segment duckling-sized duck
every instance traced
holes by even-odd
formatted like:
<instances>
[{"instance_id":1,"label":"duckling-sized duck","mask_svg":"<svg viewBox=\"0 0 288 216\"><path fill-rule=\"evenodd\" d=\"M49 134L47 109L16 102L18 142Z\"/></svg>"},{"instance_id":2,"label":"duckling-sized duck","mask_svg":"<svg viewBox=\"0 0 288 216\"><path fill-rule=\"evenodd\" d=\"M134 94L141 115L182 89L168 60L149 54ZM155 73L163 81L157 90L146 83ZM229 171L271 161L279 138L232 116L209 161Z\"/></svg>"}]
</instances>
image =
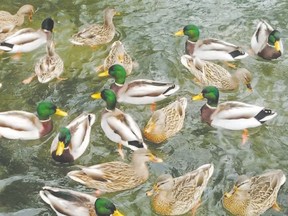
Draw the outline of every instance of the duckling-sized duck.
<instances>
[{"instance_id":1,"label":"duckling-sized duck","mask_svg":"<svg viewBox=\"0 0 288 216\"><path fill-rule=\"evenodd\" d=\"M280 188L285 182L286 178L282 170L273 170L260 175L254 176L250 178L246 176L239 176L237 181L233 188L229 193L225 193L223 199L223 207L234 215L241 216L257 216L262 214L271 207L277 211L281 210L277 203L277 195Z\"/></svg>"},{"instance_id":2,"label":"duckling-sized duck","mask_svg":"<svg viewBox=\"0 0 288 216\"><path fill-rule=\"evenodd\" d=\"M115 41L112 45L109 54L104 61L104 64L96 68L97 72L103 72L100 74L104 75L103 74L108 76L109 75L108 70L111 66L115 64L119 64L123 66L124 67L127 74L128 75L130 75L132 71L133 65L132 59L127 53L125 50L124 45L119 41Z\"/></svg>"},{"instance_id":3,"label":"duckling-sized duck","mask_svg":"<svg viewBox=\"0 0 288 216\"><path fill-rule=\"evenodd\" d=\"M244 58L249 55L240 48L240 47L230 43L228 43L222 40L214 39L209 39L199 40L200 32L198 27L192 24L186 26L182 29L175 33L176 36L181 36L185 35L188 36L185 46L185 53L194 57L197 57L203 60L215 60L232 61Z\"/></svg>"},{"instance_id":4,"label":"duckling-sized duck","mask_svg":"<svg viewBox=\"0 0 288 216\"><path fill-rule=\"evenodd\" d=\"M72 162L81 156L85 151L90 141L91 128L95 121L95 115L90 113L83 113L73 120L68 126L60 128L59 132L53 141L51 147L50 151L54 160L63 163Z\"/></svg>"},{"instance_id":5,"label":"duckling-sized duck","mask_svg":"<svg viewBox=\"0 0 288 216\"><path fill-rule=\"evenodd\" d=\"M195 170L184 175L176 178L172 178L172 176L166 174L159 176L157 181L154 185L152 190L149 191L145 194L148 196L153 196L152 201L152 205L154 209L157 214L166 215L181 215L186 213L191 209L194 216L197 208L199 207L202 194L206 187L208 182L214 171L214 167L213 164L206 164L201 166Z\"/></svg>"},{"instance_id":6,"label":"duckling-sized duck","mask_svg":"<svg viewBox=\"0 0 288 216\"><path fill-rule=\"evenodd\" d=\"M67 189L56 188L47 186L45 186L39 193L44 202L50 205L51 207L58 216L65 216L63 215L72 216L123 216L117 209L115 205L109 200L105 198L97 198L94 196L80 192L75 191Z\"/></svg>"},{"instance_id":7,"label":"duckling-sized duck","mask_svg":"<svg viewBox=\"0 0 288 216\"><path fill-rule=\"evenodd\" d=\"M244 130L242 137L242 143L246 142L248 134L247 128L252 128L257 127L263 124L267 121L272 119L276 117L277 113L267 108L235 101L230 101L218 104L219 100L219 91L216 87L212 86L208 86L203 89L201 93L191 99L196 100L202 100L205 98L207 99L207 103L201 107L201 117L202 121L207 123L213 127L226 129L233 130Z\"/></svg>"},{"instance_id":8,"label":"duckling-sized duck","mask_svg":"<svg viewBox=\"0 0 288 216\"><path fill-rule=\"evenodd\" d=\"M115 9L108 8L104 10L104 25L94 24L73 35L71 39L70 38L70 42L76 45L87 45L93 47L95 47L99 45L109 43L114 37L116 32L115 27L113 23L113 19L114 15L118 15Z\"/></svg>"},{"instance_id":9,"label":"duckling-sized duck","mask_svg":"<svg viewBox=\"0 0 288 216\"><path fill-rule=\"evenodd\" d=\"M21 26L24 22L25 15L26 16L28 16L30 21L32 21L32 16L34 12L34 7L31 5L28 4L24 5L19 9L15 15L13 15L6 11L0 11L0 33L6 33L11 31L17 26Z\"/></svg>"},{"instance_id":10,"label":"duckling-sized duck","mask_svg":"<svg viewBox=\"0 0 288 216\"><path fill-rule=\"evenodd\" d=\"M65 78L61 78L60 76L63 72L64 68L64 64L62 59L61 58L55 51L55 43L51 40L50 39L47 43L46 48L46 55L45 55L39 59L35 66L35 72L33 75L26 79L21 82L28 85L37 75L39 83L46 83L50 81L55 78L59 80L65 80Z\"/></svg>"},{"instance_id":11,"label":"duckling-sized duck","mask_svg":"<svg viewBox=\"0 0 288 216\"><path fill-rule=\"evenodd\" d=\"M280 57L283 53L283 51L284 51L282 42L280 38L280 33L279 31L272 28L266 21L262 20L263 21L260 21L255 32L252 37L251 42L251 47L255 54L267 60L276 59Z\"/></svg>"},{"instance_id":12,"label":"duckling-sized duck","mask_svg":"<svg viewBox=\"0 0 288 216\"><path fill-rule=\"evenodd\" d=\"M73 171L69 172L67 175L72 179L91 188L97 189L98 193L105 193L121 191L131 189L136 187L142 184L147 181L149 175L149 171L146 164L149 161L157 163L162 162L162 160L154 156L149 150L145 149L139 149L134 151L132 156L132 160L130 164L118 161L104 163L88 167L82 167L81 170Z\"/></svg>"},{"instance_id":13,"label":"duckling-sized duck","mask_svg":"<svg viewBox=\"0 0 288 216\"><path fill-rule=\"evenodd\" d=\"M54 104L50 102L43 101L38 104L37 109L37 116L29 112L23 111L9 111L0 113L0 137L4 137L8 139L12 139L31 140L38 139L44 136L52 131L53 127L51 116L54 114L62 116L67 116L68 114L58 108Z\"/></svg>"},{"instance_id":14,"label":"duckling-sized duck","mask_svg":"<svg viewBox=\"0 0 288 216\"><path fill-rule=\"evenodd\" d=\"M118 150L121 157L124 158L124 155L122 151L122 145L131 149L134 151L140 148L147 148L147 147L143 140L140 128L130 115L123 112L120 109L116 108L116 102L117 104L116 96L113 90L108 89L104 89L99 93L93 94L91 97L95 99L99 99L102 98L106 103L106 108L102 113L101 122L101 126L107 138L116 143L118 143Z\"/></svg>"},{"instance_id":15,"label":"duckling-sized duck","mask_svg":"<svg viewBox=\"0 0 288 216\"><path fill-rule=\"evenodd\" d=\"M174 102L163 108L155 111L152 115L144 129L144 137L150 141L154 142L155 143L160 143L175 135L176 133L182 129L185 117L185 112L187 105L187 100L184 96L183 98L178 99Z\"/></svg>"},{"instance_id":16,"label":"duckling-sized duck","mask_svg":"<svg viewBox=\"0 0 288 216\"><path fill-rule=\"evenodd\" d=\"M41 29L37 30L35 30L31 28L25 28L20 30L16 32L12 35L8 37L2 42L0 44L0 49L9 53L16 53L29 52L34 50L38 48L42 45L46 43L52 36L52 33L54 25L54 21L50 18L46 18L42 23L41 25Z\"/></svg>"},{"instance_id":17,"label":"duckling-sized duck","mask_svg":"<svg viewBox=\"0 0 288 216\"><path fill-rule=\"evenodd\" d=\"M241 82L246 85L249 90L252 91L252 88L250 83L252 79L252 75L247 69L243 68L237 69L237 71L232 75L225 69L219 65L205 60L201 60L197 57L192 57L188 55L183 55L181 58L181 62L195 77L194 82L201 86L207 86L211 85L217 87L219 90L226 91L234 90L239 88L239 83Z\"/></svg>"},{"instance_id":18,"label":"duckling-sized duck","mask_svg":"<svg viewBox=\"0 0 288 216\"><path fill-rule=\"evenodd\" d=\"M109 87L117 94L117 101L120 102L134 104L151 104L162 100L174 93L179 89L179 86L173 83L156 81L144 79L135 80L125 83L126 77L126 72L123 66L119 65L120 64L115 64L110 67L108 71L108 75L112 76L116 81ZM98 75L102 77L102 72Z\"/></svg>"}]
</instances>

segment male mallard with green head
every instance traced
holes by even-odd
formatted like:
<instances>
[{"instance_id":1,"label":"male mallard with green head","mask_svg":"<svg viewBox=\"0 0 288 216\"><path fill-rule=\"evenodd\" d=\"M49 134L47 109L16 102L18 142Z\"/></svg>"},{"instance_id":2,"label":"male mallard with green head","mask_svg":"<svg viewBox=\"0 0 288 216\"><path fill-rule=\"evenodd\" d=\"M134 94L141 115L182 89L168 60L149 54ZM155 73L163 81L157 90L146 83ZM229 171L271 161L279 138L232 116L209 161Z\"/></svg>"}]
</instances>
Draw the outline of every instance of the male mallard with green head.
<instances>
[{"instance_id":1,"label":"male mallard with green head","mask_svg":"<svg viewBox=\"0 0 288 216\"><path fill-rule=\"evenodd\" d=\"M29 112L23 111L9 111L0 113L0 137L4 137L8 139L14 139L31 140L38 139L42 137L51 132L53 128L51 117L54 114L62 116L67 116L67 113L63 111L56 107L53 103L43 101L38 104L37 109L37 116Z\"/></svg>"},{"instance_id":2,"label":"male mallard with green head","mask_svg":"<svg viewBox=\"0 0 288 216\"><path fill-rule=\"evenodd\" d=\"M185 46L185 54L197 57L203 60L215 60L232 61L244 58L248 56L247 52L242 51L240 47L230 43L228 43L222 40L214 39L209 39L199 40L200 32L198 27L192 24L186 26L174 34L177 36L181 36L185 35L188 36Z\"/></svg>"}]
</instances>

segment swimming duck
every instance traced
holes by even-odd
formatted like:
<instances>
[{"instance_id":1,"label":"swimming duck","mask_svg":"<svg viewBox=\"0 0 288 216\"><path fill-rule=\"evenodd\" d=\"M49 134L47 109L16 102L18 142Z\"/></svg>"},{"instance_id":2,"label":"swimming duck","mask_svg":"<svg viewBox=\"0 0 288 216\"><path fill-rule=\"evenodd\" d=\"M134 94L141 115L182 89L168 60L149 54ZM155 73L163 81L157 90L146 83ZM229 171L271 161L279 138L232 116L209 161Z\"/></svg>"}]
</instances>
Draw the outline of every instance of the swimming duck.
<instances>
[{"instance_id":1,"label":"swimming duck","mask_svg":"<svg viewBox=\"0 0 288 216\"><path fill-rule=\"evenodd\" d=\"M16 53L29 52L34 50L38 48L42 45L46 43L52 36L52 31L54 26L54 22L51 18L47 18L42 22L41 29L37 30L35 30L31 28L25 28L18 31L13 34L5 39L4 41L0 43L0 49L9 53Z\"/></svg>"},{"instance_id":2,"label":"swimming duck","mask_svg":"<svg viewBox=\"0 0 288 216\"><path fill-rule=\"evenodd\" d=\"M108 71L108 75L112 76L116 81L109 87L117 94L117 101L120 102L134 104L151 104L162 100L174 93L179 89L179 86L173 83L156 81L144 79L135 80L125 83L126 77L126 72L123 66L119 65L120 64L115 64L110 67ZM98 75L102 76L102 72Z\"/></svg>"},{"instance_id":3,"label":"swimming duck","mask_svg":"<svg viewBox=\"0 0 288 216\"><path fill-rule=\"evenodd\" d=\"M0 11L0 33L6 33L11 31L17 26L21 26L24 22L25 15L26 16L28 16L30 21L32 20L32 16L34 12L34 7L31 5L28 4L24 5L19 9L15 15L13 15L6 11Z\"/></svg>"},{"instance_id":4,"label":"swimming duck","mask_svg":"<svg viewBox=\"0 0 288 216\"><path fill-rule=\"evenodd\" d=\"M113 19L114 15L118 15L117 14L115 9L107 8L104 12L104 25L94 24L73 35L71 39L70 38L70 42L76 45L86 45L90 46L95 47L99 45L108 43L114 38L115 34L115 27L113 23Z\"/></svg>"},{"instance_id":5,"label":"swimming duck","mask_svg":"<svg viewBox=\"0 0 288 216\"><path fill-rule=\"evenodd\" d=\"M60 128L60 131L54 139L52 143L50 151L54 160L64 163L68 162L72 162L81 156L85 151L90 141L91 128L95 121L95 115L90 113L83 113L73 120L68 126Z\"/></svg>"},{"instance_id":6,"label":"swimming duck","mask_svg":"<svg viewBox=\"0 0 288 216\"><path fill-rule=\"evenodd\" d=\"M157 181L154 185L152 190L149 191L145 194L148 196L152 196L152 205L154 209L157 214L166 215L181 215L187 213L191 208L194 216L197 208L199 207L202 194L206 187L208 182L214 171L214 167L213 164L206 164L201 166L195 170L184 175L176 178L172 178L172 176L165 174L158 177Z\"/></svg>"},{"instance_id":7,"label":"swimming duck","mask_svg":"<svg viewBox=\"0 0 288 216\"><path fill-rule=\"evenodd\" d=\"M150 161L152 162L159 163L163 160L154 156L149 150L145 149L139 149L134 151L132 156L132 160L130 164L118 161L104 163L88 167L82 167L81 170L73 171L69 172L67 175L72 179L91 188L97 189L98 193L113 192L127 190L138 186L142 184L147 180L149 175L149 171L147 167L146 162Z\"/></svg>"},{"instance_id":8,"label":"swimming duck","mask_svg":"<svg viewBox=\"0 0 288 216\"><path fill-rule=\"evenodd\" d=\"M246 176L239 176L237 181L233 188L230 192L224 194L223 201L223 207L234 215L241 216L257 216L262 214L271 207L277 211L281 210L277 203L277 195L280 188L285 182L286 178L282 170L273 170L260 175L254 176L250 178Z\"/></svg>"},{"instance_id":9,"label":"swimming duck","mask_svg":"<svg viewBox=\"0 0 288 216\"><path fill-rule=\"evenodd\" d=\"M173 136L179 131L180 131L183 126L184 121L185 117L185 112L187 105L187 100L185 97L178 99L172 103L165 107L161 109L155 111L152 115L144 129L144 137L150 141L154 142L155 143L160 143Z\"/></svg>"},{"instance_id":10,"label":"swimming duck","mask_svg":"<svg viewBox=\"0 0 288 216\"><path fill-rule=\"evenodd\" d=\"M37 109L37 116L29 112L23 111L8 111L0 113L0 137L4 137L8 139L12 139L31 140L38 139L42 137L51 132L53 128L52 121L50 116L54 114L62 116L67 116L68 114L58 108L51 102L42 101L38 104Z\"/></svg>"},{"instance_id":11,"label":"swimming duck","mask_svg":"<svg viewBox=\"0 0 288 216\"><path fill-rule=\"evenodd\" d=\"M66 78L60 78L60 76L63 72L64 68L64 64L62 59L61 58L55 51L55 44L52 40L48 40L46 46L46 55L45 55L39 59L35 66L35 72L33 75L26 79L22 81L22 83L27 84L28 84L32 81L35 76L37 76L40 83L46 83L50 81L55 78L59 80L62 80Z\"/></svg>"},{"instance_id":12,"label":"swimming duck","mask_svg":"<svg viewBox=\"0 0 288 216\"><path fill-rule=\"evenodd\" d=\"M198 27L192 24L191 25L187 25L182 29L175 33L176 36L181 36L185 35L188 36L185 46L185 53L194 57L197 57L203 60L215 60L232 61L244 58L249 55L240 48L240 47L230 43L228 43L222 40L214 39L209 39L199 40L200 31Z\"/></svg>"},{"instance_id":13,"label":"swimming duck","mask_svg":"<svg viewBox=\"0 0 288 216\"><path fill-rule=\"evenodd\" d=\"M277 114L277 113L267 108L235 101L230 101L218 104L219 98L219 91L216 87L212 86L208 86L203 89L201 93L191 99L196 100L201 100L205 98L207 99L207 103L201 107L201 117L202 121L207 123L213 127L226 129L233 130L244 130L243 135L243 143L245 143L247 138L248 134L247 128L252 128L257 127L263 124L267 121L273 119Z\"/></svg>"},{"instance_id":14,"label":"swimming duck","mask_svg":"<svg viewBox=\"0 0 288 216\"><path fill-rule=\"evenodd\" d=\"M113 90L108 89L104 89L99 93L93 94L91 97L95 99L99 99L102 98L106 103L106 108L102 113L101 122L101 126L107 138L114 142L118 143L118 150L121 157L124 158L122 150L122 145L131 149L134 151L140 148L147 148L147 147L143 140L141 132L137 124L130 115L123 112L120 109L116 108L116 102L117 104L116 96Z\"/></svg>"},{"instance_id":15,"label":"swimming duck","mask_svg":"<svg viewBox=\"0 0 288 216\"><path fill-rule=\"evenodd\" d=\"M94 196L80 192L74 191L73 190L57 188L53 187L45 186L39 193L44 202L50 205L51 207L58 216L70 215L71 216L101 216L123 216L117 209L115 205L109 200L105 198L97 198Z\"/></svg>"},{"instance_id":16,"label":"swimming duck","mask_svg":"<svg viewBox=\"0 0 288 216\"><path fill-rule=\"evenodd\" d=\"M104 74L109 75L108 70L110 67L111 66L115 64L119 64L123 66L124 67L127 74L128 75L130 75L132 71L133 65L132 59L127 53L125 50L124 45L119 41L115 41L112 45L109 54L104 61L104 65L97 67L97 72L102 72L103 75ZM103 74L102 70L103 71L105 72Z\"/></svg>"},{"instance_id":17,"label":"swimming duck","mask_svg":"<svg viewBox=\"0 0 288 216\"><path fill-rule=\"evenodd\" d=\"M195 77L195 83L201 86L207 86L212 85L216 87L220 90L226 91L229 90L234 90L239 88L239 81L246 85L249 90L252 91L252 88L250 83L252 79L252 75L247 69L243 68L237 69L237 71L232 75L225 69L219 65L208 61L202 60L196 57L192 57L188 55L183 55L181 58L181 62Z\"/></svg>"},{"instance_id":18,"label":"swimming duck","mask_svg":"<svg viewBox=\"0 0 288 216\"><path fill-rule=\"evenodd\" d=\"M252 37L251 42L251 47L254 52L254 53L263 58L268 60L275 59L279 58L283 53L283 51L284 51L282 42L280 38L280 33L278 30L274 30L266 21L262 20L263 21L260 21L255 32Z\"/></svg>"}]
</instances>

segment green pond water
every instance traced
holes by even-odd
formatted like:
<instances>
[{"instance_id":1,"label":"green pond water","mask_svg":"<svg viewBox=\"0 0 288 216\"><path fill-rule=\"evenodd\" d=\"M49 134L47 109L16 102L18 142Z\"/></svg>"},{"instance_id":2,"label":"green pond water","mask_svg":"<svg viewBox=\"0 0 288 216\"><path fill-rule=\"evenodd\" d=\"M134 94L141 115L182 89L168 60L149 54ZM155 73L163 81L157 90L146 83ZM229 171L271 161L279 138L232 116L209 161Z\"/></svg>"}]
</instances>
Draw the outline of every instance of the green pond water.
<instances>
[{"instance_id":1,"label":"green pond water","mask_svg":"<svg viewBox=\"0 0 288 216\"><path fill-rule=\"evenodd\" d=\"M245 145L241 145L241 132L214 129L201 122L199 110L205 102L193 102L190 97L202 90L192 82L193 76L181 65L180 58L184 51L185 37L175 37L174 33L186 24L193 23L200 27L201 38L214 37L239 45L248 51L251 37L260 19L265 19L282 33L284 47L287 46L287 24L288 2L283 0L210 0L202 1L180 0L107 0L103 1L87 0L16 1L2 0L0 10L6 10L15 13L22 4L31 3L37 10L33 17L33 23L25 22L24 27L38 28L45 17L50 16L55 20L55 34L56 50L65 63L65 70L62 76L69 79L59 82L54 80L47 84L42 84L35 80L30 85L23 85L21 81L30 76L39 57L45 54L45 47L23 55L19 61L11 60L9 54L1 54L0 81L3 85L0 91L0 111L19 110L34 112L38 101L49 100L70 113L66 118L53 116L54 130L49 135L39 140L28 141L0 139L0 215L55 215L52 209L39 197L39 192L44 185L71 189L89 193L94 191L73 181L66 176L67 172L77 169L77 165L93 165L114 160L120 160L117 150L117 145L106 138L100 126L101 112L105 106L103 101L90 99L90 94L109 86L112 80L96 77L95 68L101 64L108 53L112 42L95 50L88 47L75 47L68 40L72 34L77 32L80 27L94 22L103 23L103 10L107 7L115 7L122 15L113 18L117 33L113 41L120 39L138 66L126 80L144 78L164 81L172 81L180 85L180 90L173 96L157 104L158 108L164 107L178 97L187 97L188 103L184 127L177 135L160 145L147 142L152 152L165 161L161 164L149 164L150 176L147 182L136 188L122 192L104 195L115 203L119 210L126 215L156 215L152 210L149 197L145 195L160 174L169 173L176 177L184 174L206 163L214 163L215 170L202 197L202 203L196 215L230 215L223 209L221 199L224 192L230 190L238 175L245 174L250 176L262 173L270 169L282 169L287 175L288 167L288 137L287 133L288 113L288 78L287 74L288 62L286 52L279 60L267 61L254 57L249 57L235 63L239 67L244 67L251 71L254 78L252 82L253 93L249 93L243 86L236 92L220 94L220 101L235 100L268 107L277 111L278 116L268 123L256 129L250 130L249 142ZM83 111L96 113L96 121L92 128L91 141L85 153L72 164L60 164L53 161L50 155L50 146L58 128L66 125ZM132 115L142 129L152 114L149 105L134 106L120 103L119 108ZM279 190L278 202L283 211L278 213L271 209L263 215L288 215L288 183ZM126 160L129 161L131 152L125 148Z\"/></svg>"}]
</instances>

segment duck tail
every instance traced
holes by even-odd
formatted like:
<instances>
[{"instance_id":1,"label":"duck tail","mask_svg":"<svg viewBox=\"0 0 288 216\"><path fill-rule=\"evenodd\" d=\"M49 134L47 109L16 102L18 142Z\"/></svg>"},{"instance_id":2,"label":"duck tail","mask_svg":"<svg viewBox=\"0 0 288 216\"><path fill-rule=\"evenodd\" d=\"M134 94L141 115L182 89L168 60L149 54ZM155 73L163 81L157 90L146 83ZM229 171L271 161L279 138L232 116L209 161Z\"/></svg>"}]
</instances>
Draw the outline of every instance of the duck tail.
<instances>
[{"instance_id":1,"label":"duck tail","mask_svg":"<svg viewBox=\"0 0 288 216\"><path fill-rule=\"evenodd\" d=\"M168 96L174 93L179 90L179 85L173 84L167 88L165 92L163 92L163 95Z\"/></svg>"},{"instance_id":2,"label":"duck tail","mask_svg":"<svg viewBox=\"0 0 288 216\"><path fill-rule=\"evenodd\" d=\"M140 142L140 141L135 140L133 141L128 141L128 145L132 147L131 149L134 150L135 146L138 150L138 148L147 148L147 147L144 142Z\"/></svg>"},{"instance_id":3,"label":"duck tail","mask_svg":"<svg viewBox=\"0 0 288 216\"><path fill-rule=\"evenodd\" d=\"M269 120L270 120L275 117L276 117L277 113L269 109L264 108L264 109L261 110L254 118L257 120L262 124Z\"/></svg>"},{"instance_id":4,"label":"duck tail","mask_svg":"<svg viewBox=\"0 0 288 216\"><path fill-rule=\"evenodd\" d=\"M249 54L245 52L240 50L235 50L229 53L232 57L234 59L239 59L246 58L248 55Z\"/></svg>"},{"instance_id":5,"label":"duck tail","mask_svg":"<svg viewBox=\"0 0 288 216\"><path fill-rule=\"evenodd\" d=\"M11 51L13 49L14 45L14 44L7 43L5 42L1 42L0 45L0 49L4 51Z\"/></svg>"}]
</instances>

